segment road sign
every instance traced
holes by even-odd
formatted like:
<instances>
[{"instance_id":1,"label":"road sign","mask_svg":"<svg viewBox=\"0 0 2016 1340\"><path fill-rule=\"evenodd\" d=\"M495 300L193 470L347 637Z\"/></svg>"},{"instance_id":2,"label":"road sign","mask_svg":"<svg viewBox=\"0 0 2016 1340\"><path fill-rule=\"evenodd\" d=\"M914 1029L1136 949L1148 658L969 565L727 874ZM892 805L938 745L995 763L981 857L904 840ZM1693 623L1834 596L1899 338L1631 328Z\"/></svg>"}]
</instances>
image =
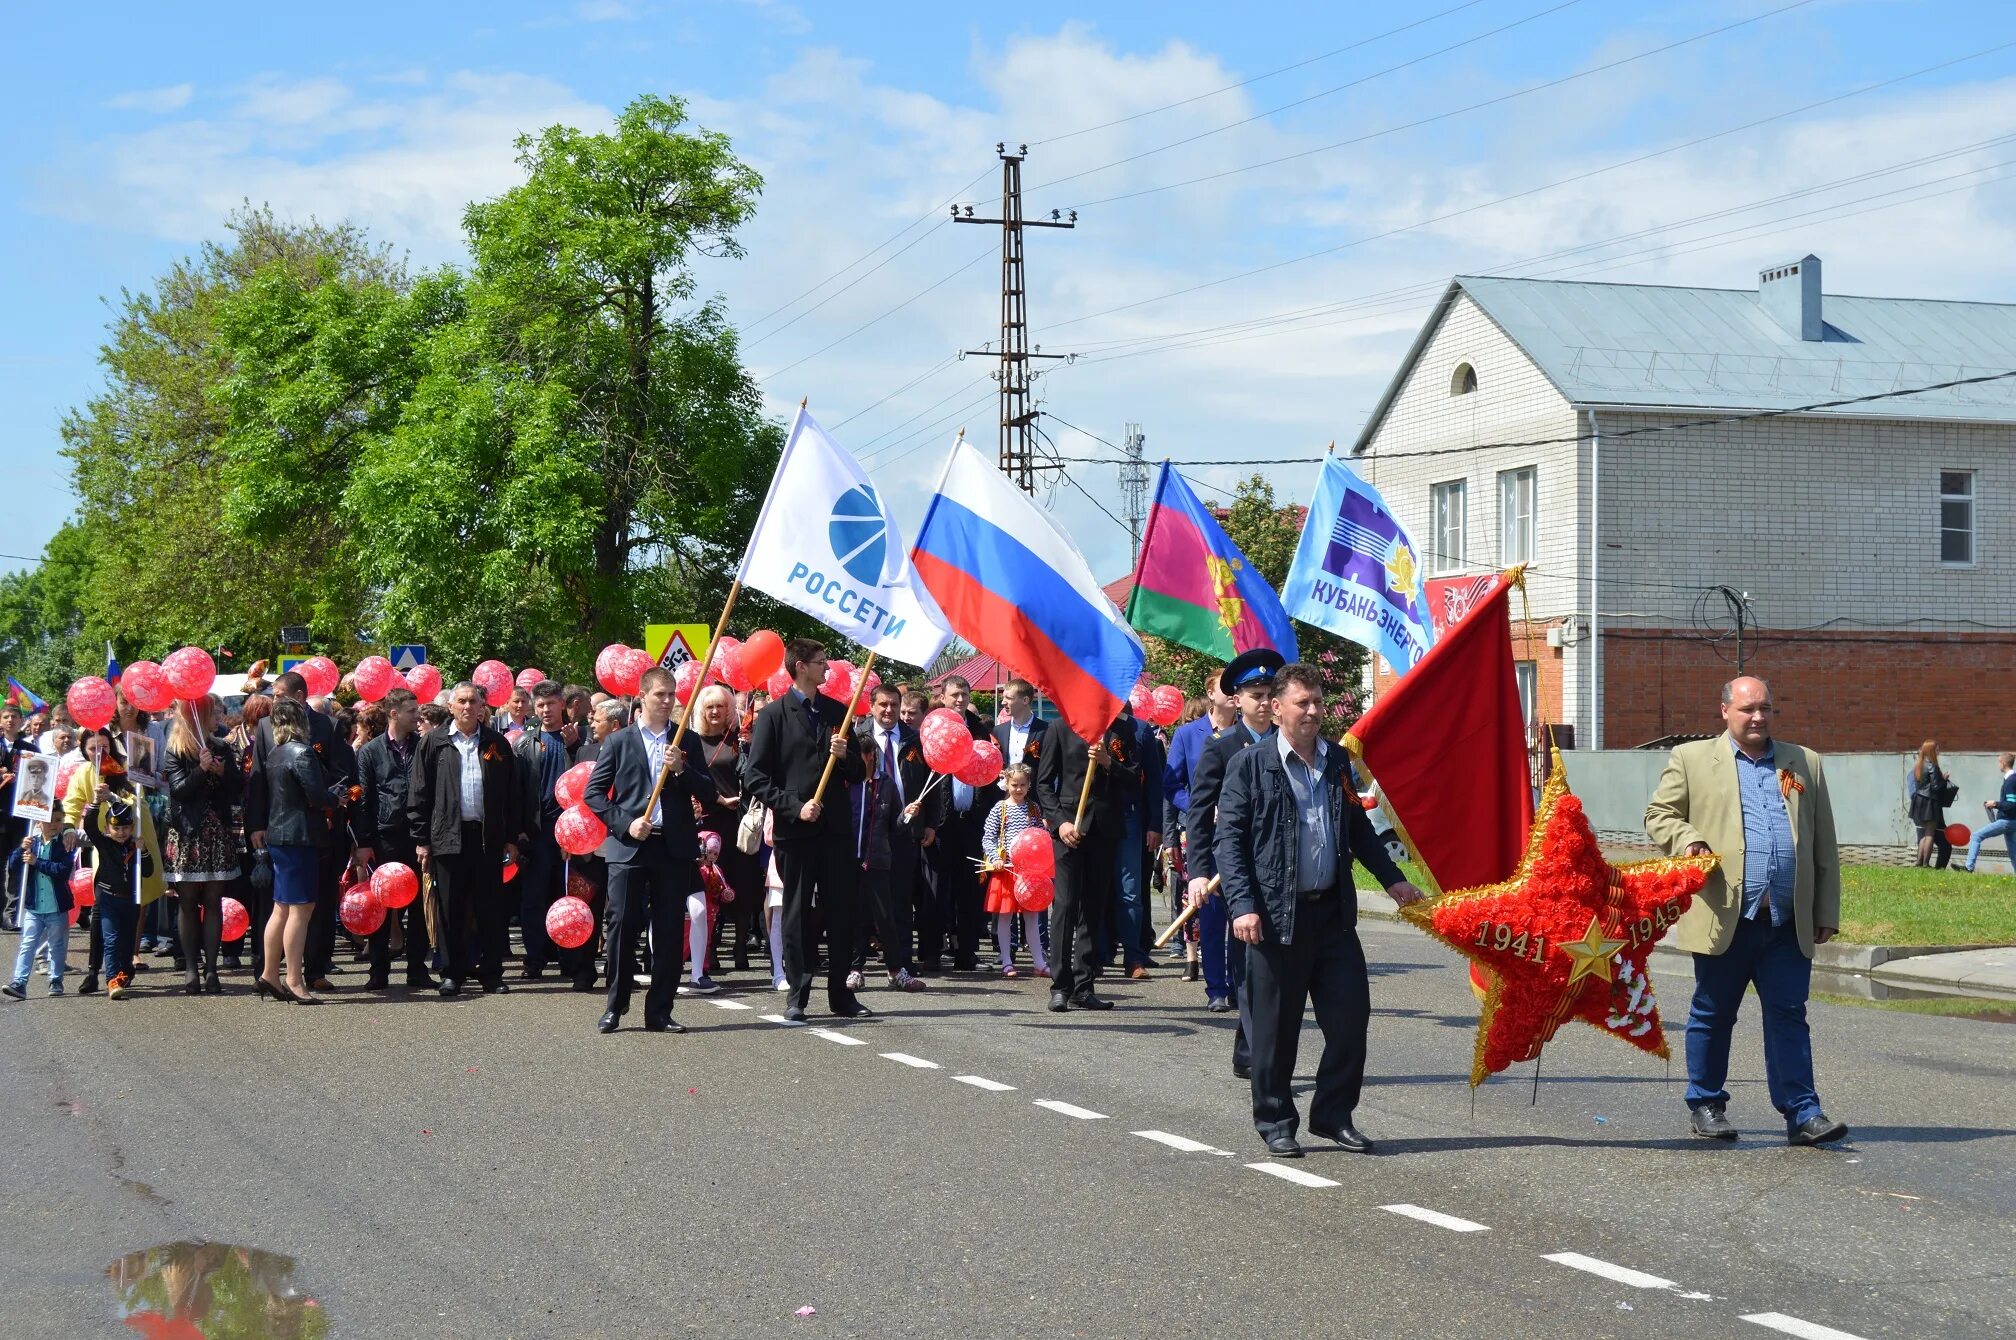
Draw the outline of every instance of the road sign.
<instances>
[{"instance_id":1,"label":"road sign","mask_svg":"<svg viewBox=\"0 0 2016 1340\"><path fill-rule=\"evenodd\" d=\"M645 631L645 649L661 668L674 669L685 661L698 659L706 653L711 641L711 629L704 623L646 625Z\"/></svg>"},{"instance_id":2,"label":"road sign","mask_svg":"<svg viewBox=\"0 0 2016 1340\"><path fill-rule=\"evenodd\" d=\"M305 655L293 655L283 654L277 658L278 669L276 674L282 674L292 671L298 670L300 665L311 658Z\"/></svg>"},{"instance_id":3,"label":"road sign","mask_svg":"<svg viewBox=\"0 0 2016 1340\"><path fill-rule=\"evenodd\" d=\"M403 672L427 662L427 650L424 644L395 644L391 646L389 659L394 667Z\"/></svg>"},{"instance_id":4,"label":"road sign","mask_svg":"<svg viewBox=\"0 0 2016 1340\"><path fill-rule=\"evenodd\" d=\"M306 626L283 626L279 631L279 640L282 646L287 648L304 647L311 641L311 629Z\"/></svg>"}]
</instances>

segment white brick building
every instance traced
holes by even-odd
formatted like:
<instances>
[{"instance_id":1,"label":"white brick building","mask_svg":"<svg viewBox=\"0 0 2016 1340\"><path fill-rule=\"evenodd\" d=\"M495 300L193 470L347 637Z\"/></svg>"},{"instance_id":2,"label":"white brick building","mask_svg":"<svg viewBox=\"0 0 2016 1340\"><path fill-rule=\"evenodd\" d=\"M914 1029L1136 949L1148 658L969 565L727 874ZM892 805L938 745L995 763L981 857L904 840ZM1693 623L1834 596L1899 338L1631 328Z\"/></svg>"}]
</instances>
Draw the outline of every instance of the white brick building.
<instances>
[{"instance_id":1,"label":"white brick building","mask_svg":"<svg viewBox=\"0 0 2016 1340\"><path fill-rule=\"evenodd\" d=\"M2016 722L2005 709L2016 652L2016 377L1895 398L1888 392L2016 371L2016 305L1821 296L1819 260L1809 256L1763 272L1755 289L1721 290L1478 277L1452 280L1353 448L1358 464L1415 532L1431 576L1483 572L1530 560L1533 690L1550 719L1571 726L1577 746L1626 747L1715 726L1715 691L1735 671L1734 616L1719 586L1747 595L1745 668L1772 678L1788 735L1826 749L1903 749L1931 736L1950 748L2016 748ZM1761 411L1775 415L1714 425L1696 421ZM1888 397L1819 409L1818 402Z\"/></svg>"}]
</instances>

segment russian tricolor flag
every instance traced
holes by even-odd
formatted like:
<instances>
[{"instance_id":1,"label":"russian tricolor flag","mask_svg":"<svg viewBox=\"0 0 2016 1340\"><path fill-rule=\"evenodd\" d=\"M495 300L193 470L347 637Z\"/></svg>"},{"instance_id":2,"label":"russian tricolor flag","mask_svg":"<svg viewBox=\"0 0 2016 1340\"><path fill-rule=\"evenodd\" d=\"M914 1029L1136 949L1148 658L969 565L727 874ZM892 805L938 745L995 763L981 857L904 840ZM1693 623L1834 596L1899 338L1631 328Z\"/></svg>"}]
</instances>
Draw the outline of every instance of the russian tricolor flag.
<instances>
[{"instance_id":1,"label":"russian tricolor flag","mask_svg":"<svg viewBox=\"0 0 2016 1340\"><path fill-rule=\"evenodd\" d=\"M963 441L956 443L937 492L930 503L911 555L914 568L956 634L1030 681L1057 704L1063 720L1080 738L1098 739L1118 715L1146 660L1143 645L1102 591L1081 553L1055 522L975 448Z\"/></svg>"}]
</instances>

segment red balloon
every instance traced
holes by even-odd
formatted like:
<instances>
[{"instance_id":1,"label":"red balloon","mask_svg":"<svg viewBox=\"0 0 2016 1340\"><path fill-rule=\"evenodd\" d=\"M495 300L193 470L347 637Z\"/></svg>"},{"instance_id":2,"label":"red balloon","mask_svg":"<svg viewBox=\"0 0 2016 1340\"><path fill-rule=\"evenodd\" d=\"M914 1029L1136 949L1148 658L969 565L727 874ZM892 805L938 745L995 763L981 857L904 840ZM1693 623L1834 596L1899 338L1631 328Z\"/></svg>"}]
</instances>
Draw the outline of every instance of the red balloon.
<instances>
[{"instance_id":1,"label":"red balloon","mask_svg":"<svg viewBox=\"0 0 2016 1340\"><path fill-rule=\"evenodd\" d=\"M570 871L567 878L566 894L591 903L598 892L593 880L581 872Z\"/></svg>"},{"instance_id":2,"label":"red balloon","mask_svg":"<svg viewBox=\"0 0 2016 1340\"><path fill-rule=\"evenodd\" d=\"M855 668L850 661L842 659L831 659L828 664L826 673L819 687L819 694L843 703L849 700L856 674Z\"/></svg>"},{"instance_id":3,"label":"red balloon","mask_svg":"<svg viewBox=\"0 0 2016 1340\"><path fill-rule=\"evenodd\" d=\"M72 871L68 879L69 888L76 906L85 907L95 904L95 876L91 869L79 868Z\"/></svg>"},{"instance_id":4,"label":"red balloon","mask_svg":"<svg viewBox=\"0 0 2016 1340\"><path fill-rule=\"evenodd\" d=\"M408 670L404 676L406 684L422 705L433 702L439 695L443 686L443 676L437 667L424 663Z\"/></svg>"},{"instance_id":5,"label":"red balloon","mask_svg":"<svg viewBox=\"0 0 2016 1340\"><path fill-rule=\"evenodd\" d=\"M956 775L973 757L975 743L967 732L962 728L955 731L940 729L921 734L922 748L928 766L938 772Z\"/></svg>"},{"instance_id":6,"label":"red balloon","mask_svg":"<svg viewBox=\"0 0 2016 1340\"><path fill-rule=\"evenodd\" d=\"M545 681L546 675L544 671L536 667L527 667L519 671L514 680L516 687L523 689L529 694L538 684Z\"/></svg>"},{"instance_id":7,"label":"red balloon","mask_svg":"<svg viewBox=\"0 0 2016 1340\"><path fill-rule=\"evenodd\" d=\"M74 760L60 766L55 785L55 798L60 801L65 799L73 776L83 765L81 760Z\"/></svg>"},{"instance_id":8,"label":"red balloon","mask_svg":"<svg viewBox=\"0 0 2016 1340\"><path fill-rule=\"evenodd\" d=\"M86 730L95 730L110 724L116 713L116 702L113 690L106 680L97 676L86 676L74 682L66 693L66 704L73 720Z\"/></svg>"},{"instance_id":9,"label":"red balloon","mask_svg":"<svg viewBox=\"0 0 2016 1340\"><path fill-rule=\"evenodd\" d=\"M471 673L469 680L484 692L486 700L492 708L502 707L509 702L515 686L510 668L500 661L491 659L479 663Z\"/></svg>"},{"instance_id":10,"label":"red balloon","mask_svg":"<svg viewBox=\"0 0 2016 1340\"><path fill-rule=\"evenodd\" d=\"M161 667L153 662L143 660L135 662L124 670L119 686L129 702L140 711L150 713L163 712L175 702L174 691Z\"/></svg>"},{"instance_id":11,"label":"red balloon","mask_svg":"<svg viewBox=\"0 0 2016 1340\"><path fill-rule=\"evenodd\" d=\"M585 761L568 768L556 782L555 799L563 810L570 809L582 803L588 781L594 766L593 761Z\"/></svg>"},{"instance_id":12,"label":"red balloon","mask_svg":"<svg viewBox=\"0 0 2016 1340\"><path fill-rule=\"evenodd\" d=\"M1128 700L1130 706L1137 717L1145 717L1152 708L1153 703L1152 692L1149 687L1138 683L1129 691Z\"/></svg>"},{"instance_id":13,"label":"red balloon","mask_svg":"<svg viewBox=\"0 0 2016 1340\"><path fill-rule=\"evenodd\" d=\"M505 861L501 871L501 882L505 884L513 882L521 872L521 862L513 859Z\"/></svg>"},{"instance_id":14,"label":"red balloon","mask_svg":"<svg viewBox=\"0 0 2016 1340\"><path fill-rule=\"evenodd\" d=\"M983 787L993 783L1000 775L1005 764L996 741L990 738L973 742L970 759L954 772L957 779L975 787Z\"/></svg>"},{"instance_id":15,"label":"red balloon","mask_svg":"<svg viewBox=\"0 0 2016 1340\"><path fill-rule=\"evenodd\" d=\"M631 649L623 643L612 643L602 649L595 661L595 673L597 681L605 692L619 696L634 696L638 689L635 677L627 674Z\"/></svg>"},{"instance_id":16,"label":"red balloon","mask_svg":"<svg viewBox=\"0 0 2016 1340\"><path fill-rule=\"evenodd\" d=\"M701 663L695 660L680 662L674 673L676 699L683 706L690 699L701 678Z\"/></svg>"},{"instance_id":17,"label":"red balloon","mask_svg":"<svg viewBox=\"0 0 2016 1340\"><path fill-rule=\"evenodd\" d=\"M627 681L633 684L639 684L643 675L651 669L657 667L659 663L648 651L637 648L629 648L625 655L625 673ZM641 690L632 688L633 695Z\"/></svg>"},{"instance_id":18,"label":"red balloon","mask_svg":"<svg viewBox=\"0 0 2016 1340\"><path fill-rule=\"evenodd\" d=\"M1946 828L1946 835L1951 845L1960 846L1968 844L1971 838L1971 831L1966 825L1955 822Z\"/></svg>"},{"instance_id":19,"label":"red balloon","mask_svg":"<svg viewBox=\"0 0 2016 1340\"><path fill-rule=\"evenodd\" d=\"M867 714L874 692L882 682L881 675L871 670L864 675L857 672L854 678L854 712L858 715Z\"/></svg>"},{"instance_id":20,"label":"red balloon","mask_svg":"<svg viewBox=\"0 0 2016 1340\"><path fill-rule=\"evenodd\" d=\"M376 868L371 878L371 889L388 909L403 909L412 903L419 890L419 878L410 867L400 862L388 862Z\"/></svg>"},{"instance_id":21,"label":"red balloon","mask_svg":"<svg viewBox=\"0 0 2016 1340\"><path fill-rule=\"evenodd\" d=\"M335 691L341 679L341 673L337 663L325 656L314 656L294 667L305 682L307 693L311 696L325 696Z\"/></svg>"},{"instance_id":22,"label":"red balloon","mask_svg":"<svg viewBox=\"0 0 2016 1340\"><path fill-rule=\"evenodd\" d=\"M752 691L761 681L750 676L747 669L749 654L749 644L745 642L735 649L734 654L726 659L721 669L720 680L738 694Z\"/></svg>"},{"instance_id":23,"label":"red balloon","mask_svg":"<svg viewBox=\"0 0 2016 1340\"><path fill-rule=\"evenodd\" d=\"M782 698L790 692L794 685L794 678L780 667L766 678L763 687L772 699Z\"/></svg>"},{"instance_id":24,"label":"red balloon","mask_svg":"<svg viewBox=\"0 0 2016 1340\"><path fill-rule=\"evenodd\" d=\"M561 813L554 825L554 840L562 850L573 856L587 855L598 849L607 838L608 831L603 821L584 805L574 805Z\"/></svg>"},{"instance_id":25,"label":"red balloon","mask_svg":"<svg viewBox=\"0 0 2016 1340\"><path fill-rule=\"evenodd\" d=\"M729 671L738 661L741 644L740 640L730 636L724 636L709 649L707 683L729 684Z\"/></svg>"},{"instance_id":26,"label":"red balloon","mask_svg":"<svg viewBox=\"0 0 2016 1340\"><path fill-rule=\"evenodd\" d=\"M1050 879L1035 879L1029 876L1019 874L1015 877L1013 893L1018 907L1024 911L1039 912L1048 908L1054 900L1054 885Z\"/></svg>"},{"instance_id":27,"label":"red balloon","mask_svg":"<svg viewBox=\"0 0 2016 1340\"><path fill-rule=\"evenodd\" d=\"M351 680L360 698L367 702L379 702L389 692L403 682L403 678L387 659L381 656L372 655L362 658L352 670Z\"/></svg>"},{"instance_id":28,"label":"red balloon","mask_svg":"<svg viewBox=\"0 0 2016 1340\"><path fill-rule=\"evenodd\" d=\"M586 944L594 932L595 917L587 902L570 894L557 899L548 909L545 922L548 938L558 947L571 950Z\"/></svg>"},{"instance_id":29,"label":"red balloon","mask_svg":"<svg viewBox=\"0 0 2016 1340\"><path fill-rule=\"evenodd\" d=\"M1045 829L1032 826L1016 837L1009 845L1009 858L1011 866L1019 873L1033 878L1046 879L1055 875L1055 852L1052 838Z\"/></svg>"},{"instance_id":30,"label":"red balloon","mask_svg":"<svg viewBox=\"0 0 2016 1340\"><path fill-rule=\"evenodd\" d=\"M359 884L350 887L342 896L339 906L339 918L343 926L353 935L368 936L375 933L383 924L386 914L386 907L368 884Z\"/></svg>"},{"instance_id":31,"label":"red balloon","mask_svg":"<svg viewBox=\"0 0 2016 1340\"><path fill-rule=\"evenodd\" d=\"M221 940L228 942L235 941L246 935L250 926L249 914L243 903L234 898L226 896L221 900Z\"/></svg>"},{"instance_id":32,"label":"red balloon","mask_svg":"<svg viewBox=\"0 0 2016 1340\"><path fill-rule=\"evenodd\" d=\"M209 652L199 647L185 646L172 653L163 660L162 667L177 698L186 701L200 700L210 692L217 675L215 663Z\"/></svg>"},{"instance_id":33,"label":"red balloon","mask_svg":"<svg viewBox=\"0 0 2016 1340\"><path fill-rule=\"evenodd\" d=\"M1173 685L1162 685L1153 690L1152 697L1156 715L1152 720L1154 724L1166 727L1174 725L1181 717L1186 705L1186 697L1180 687Z\"/></svg>"},{"instance_id":34,"label":"red balloon","mask_svg":"<svg viewBox=\"0 0 2016 1340\"><path fill-rule=\"evenodd\" d=\"M744 671L752 684L764 682L782 671L785 651L782 639L776 632L766 629L755 632L743 643L741 661Z\"/></svg>"}]
</instances>

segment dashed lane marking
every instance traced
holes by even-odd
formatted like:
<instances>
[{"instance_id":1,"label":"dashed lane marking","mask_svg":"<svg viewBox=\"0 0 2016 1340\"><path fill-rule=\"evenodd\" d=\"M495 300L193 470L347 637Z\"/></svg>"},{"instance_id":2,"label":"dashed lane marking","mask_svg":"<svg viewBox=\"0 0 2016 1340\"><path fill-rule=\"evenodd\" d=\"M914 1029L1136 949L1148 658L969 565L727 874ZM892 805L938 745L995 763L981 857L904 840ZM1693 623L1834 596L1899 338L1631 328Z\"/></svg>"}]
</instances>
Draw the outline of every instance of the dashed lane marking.
<instances>
[{"instance_id":1,"label":"dashed lane marking","mask_svg":"<svg viewBox=\"0 0 2016 1340\"><path fill-rule=\"evenodd\" d=\"M1013 1091L1015 1086L1010 1085L975 1075L959 1075L951 1077L957 1082L963 1083L990 1092L1002 1092Z\"/></svg>"},{"instance_id":2,"label":"dashed lane marking","mask_svg":"<svg viewBox=\"0 0 2016 1340\"><path fill-rule=\"evenodd\" d=\"M708 998L706 1002L717 1008L725 1010L744 1011L751 1009L752 1007L742 1002L730 999L720 998Z\"/></svg>"},{"instance_id":3,"label":"dashed lane marking","mask_svg":"<svg viewBox=\"0 0 2016 1340\"><path fill-rule=\"evenodd\" d=\"M1158 1130L1144 1130L1131 1132L1136 1136L1156 1142L1182 1152L1211 1154L1216 1156L1233 1157L1232 1153L1189 1138Z\"/></svg>"},{"instance_id":4,"label":"dashed lane marking","mask_svg":"<svg viewBox=\"0 0 2016 1340\"><path fill-rule=\"evenodd\" d=\"M1678 1290L1679 1286L1670 1280L1574 1252L1563 1252L1545 1255L1543 1259L1602 1277L1616 1283L1642 1289Z\"/></svg>"},{"instance_id":5,"label":"dashed lane marking","mask_svg":"<svg viewBox=\"0 0 2016 1340\"><path fill-rule=\"evenodd\" d=\"M1864 1340L1859 1336L1781 1313L1769 1312L1744 1315L1739 1319L1806 1340Z\"/></svg>"},{"instance_id":6,"label":"dashed lane marking","mask_svg":"<svg viewBox=\"0 0 2016 1340\"><path fill-rule=\"evenodd\" d=\"M1320 1188L1336 1187L1341 1184L1336 1181L1283 1164L1274 1162L1254 1162L1244 1166L1305 1187Z\"/></svg>"},{"instance_id":7,"label":"dashed lane marking","mask_svg":"<svg viewBox=\"0 0 2016 1340\"><path fill-rule=\"evenodd\" d=\"M1383 1210L1447 1229L1451 1231L1464 1233L1489 1231L1488 1226L1430 1209L1410 1204L1401 1203L1381 1206Z\"/></svg>"},{"instance_id":8,"label":"dashed lane marking","mask_svg":"<svg viewBox=\"0 0 2016 1340\"><path fill-rule=\"evenodd\" d=\"M912 1068L937 1070L941 1068L938 1064L909 1054L898 1052L880 1053L884 1058Z\"/></svg>"},{"instance_id":9,"label":"dashed lane marking","mask_svg":"<svg viewBox=\"0 0 2016 1340\"><path fill-rule=\"evenodd\" d=\"M814 1035L839 1044L849 1046L859 1046L866 1045L863 1040L824 1027L815 1027L808 1030Z\"/></svg>"},{"instance_id":10,"label":"dashed lane marking","mask_svg":"<svg viewBox=\"0 0 2016 1340\"><path fill-rule=\"evenodd\" d=\"M1034 1105L1071 1117L1082 1120L1106 1120L1106 1115L1065 1102L1045 1099L1046 1100L1034 1100Z\"/></svg>"}]
</instances>

